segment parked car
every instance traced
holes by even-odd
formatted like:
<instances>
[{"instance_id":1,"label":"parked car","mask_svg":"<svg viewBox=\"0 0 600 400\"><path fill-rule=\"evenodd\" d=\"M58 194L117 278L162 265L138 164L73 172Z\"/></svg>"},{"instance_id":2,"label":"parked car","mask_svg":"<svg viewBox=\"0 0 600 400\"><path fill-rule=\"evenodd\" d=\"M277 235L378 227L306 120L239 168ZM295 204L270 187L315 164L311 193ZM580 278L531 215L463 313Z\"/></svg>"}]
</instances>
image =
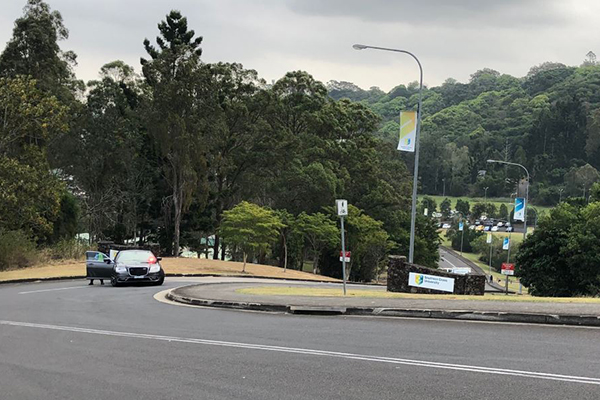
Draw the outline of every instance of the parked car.
<instances>
[{"instance_id":1,"label":"parked car","mask_svg":"<svg viewBox=\"0 0 600 400\"><path fill-rule=\"evenodd\" d=\"M514 232L514 227L510 226L506 227L506 232Z\"/></svg>"},{"instance_id":2,"label":"parked car","mask_svg":"<svg viewBox=\"0 0 600 400\"><path fill-rule=\"evenodd\" d=\"M497 225L498 227L502 227L504 225L502 221L498 222Z\"/></svg>"},{"instance_id":3,"label":"parked car","mask_svg":"<svg viewBox=\"0 0 600 400\"><path fill-rule=\"evenodd\" d=\"M475 230L478 231L482 231L484 230L484 226L482 225L478 225Z\"/></svg>"},{"instance_id":4,"label":"parked car","mask_svg":"<svg viewBox=\"0 0 600 400\"><path fill-rule=\"evenodd\" d=\"M484 227L484 231L490 231L491 227L492 226L487 225L485 226Z\"/></svg>"},{"instance_id":5,"label":"parked car","mask_svg":"<svg viewBox=\"0 0 600 400\"><path fill-rule=\"evenodd\" d=\"M491 226L491 231L493 232L497 232L499 228L498 226L493 226L492 228Z\"/></svg>"},{"instance_id":6,"label":"parked car","mask_svg":"<svg viewBox=\"0 0 600 400\"><path fill-rule=\"evenodd\" d=\"M443 229L450 229L451 227L452 226L448 223L444 223L442 226Z\"/></svg>"},{"instance_id":7,"label":"parked car","mask_svg":"<svg viewBox=\"0 0 600 400\"><path fill-rule=\"evenodd\" d=\"M157 285L163 285L165 275L160 263L162 257L156 257L150 250L123 250L118 252L114 260L110 259L106 254L95 251L86 251L87 279L110 279L112 286L118 286L121 284L135 282L145 282Z\"/></svg>"},{"instance_id":8,"label":"parked car","mask_svg":"<svg viewBox=\"0 0 600 400\"><path fill-rule=\"evenodd\" d=\"M470 225L469 228L471 230L475 230L476 226L474 225Z\"/></svg>"}]
</instances>

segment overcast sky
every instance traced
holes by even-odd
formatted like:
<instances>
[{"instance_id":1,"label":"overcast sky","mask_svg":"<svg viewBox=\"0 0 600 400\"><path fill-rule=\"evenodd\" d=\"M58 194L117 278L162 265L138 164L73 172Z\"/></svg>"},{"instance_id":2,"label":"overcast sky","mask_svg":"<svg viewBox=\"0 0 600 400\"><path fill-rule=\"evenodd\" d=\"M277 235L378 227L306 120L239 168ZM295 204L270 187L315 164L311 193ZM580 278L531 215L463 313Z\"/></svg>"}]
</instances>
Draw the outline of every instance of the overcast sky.
<instances>
[{"instance_id":1,"label":"overcast sky","mask_svg":"<svg viewBox=\"0 0 600 400\"><path fill-rule=\"evenodd\" d=\"M352 43L401 48L412 51L420 58L424 68L426 85L440 85L448 76L465 82L474 71L487 67L519 77L525 75L531 66L546 61L562 62L568 65L579 65L590 49L600 55L600 1L588 0L298 0L47 0L53 9L62 13L71 38L61 43L62 49L75 51L78 56L77 76L85 80L96 79L99 68L109 61L120 59L132 65L139 71L139 57L145 55L142 42L146 36L153 41L158 32L157 24L172 9L179 9L188 19L190 28L203 37L203 58L205 62L239 62L248 68L256 69L267 81L275 80L292 70L306 70L321 81L342 80L353 82L365 88L377 85L386 91L398 84L416 80L418 76L416 64L406 56L369 50L357 51L352 49ZM10 39L14 20L21 15L25 0L3 0L0 15L0 47Z\"/></svg>"}]
</instances>

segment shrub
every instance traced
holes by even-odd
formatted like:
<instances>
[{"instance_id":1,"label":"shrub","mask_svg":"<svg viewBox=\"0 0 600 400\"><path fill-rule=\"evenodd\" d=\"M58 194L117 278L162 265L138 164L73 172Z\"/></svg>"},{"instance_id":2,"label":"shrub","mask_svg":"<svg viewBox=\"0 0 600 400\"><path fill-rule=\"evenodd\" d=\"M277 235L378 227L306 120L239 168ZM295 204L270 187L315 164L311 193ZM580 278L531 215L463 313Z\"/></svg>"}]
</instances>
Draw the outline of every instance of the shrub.
<instances>
[{"instance_id":1,"label":"shrub","mask_svg":"<svg viewBox=\"0 0 600 400\"><path fill-rule=\"evenodd\" d=\"M33 265L38 260L39 254L34 243L26 234L21 231L10 231L0 230L0 270L4 270L10 268L21 268Z\"/></svg>"},{"instance_id":2,"label":"shrub","mask_svg":"<svg viewBox=\"0 0 600 400\"><path fill-rule=\"evenodd\" d=\"M56 243L56 244L49 248L50 257L53 259L80 259L85 256L85 252L89 250L92 247L85 242L84 242L73 239L62 239Z\"/></svg>"}]
</instances>

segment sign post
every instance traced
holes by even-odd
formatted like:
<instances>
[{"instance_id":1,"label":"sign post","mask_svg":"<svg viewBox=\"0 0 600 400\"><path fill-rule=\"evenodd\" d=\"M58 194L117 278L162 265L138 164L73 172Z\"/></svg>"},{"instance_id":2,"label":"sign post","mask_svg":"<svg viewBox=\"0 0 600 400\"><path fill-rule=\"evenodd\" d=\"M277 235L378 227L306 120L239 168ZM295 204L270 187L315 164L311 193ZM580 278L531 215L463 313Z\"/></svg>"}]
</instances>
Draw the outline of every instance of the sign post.
<instances>
[{"instance_id":1,"label":"sign post","mask_svg":"<svg viewBox=\"0 0 600 400\"><path fill-rule=\"evenodd\" d=\"M463 247L464 229L464 224L461 220L461 222L459 222L459 231L461 231L461 257L463 254Z\"/></svg>"},{"instance_id":2,"label":"sign post","mask_svg":"<svg viewBox=\"0 0 600 400\"><path fill-rule=\"evenodd\" d=\"M510 258L510 234L509 232L509 237L505 237L503 243L503 249L508 251L507 254L507 260L506 264L509 264ZM508 295L508 291L509 277L508 279L509 274L505 274L506 276L506 293L504 294ZM502 272L504 275L504 263L502 268L503 268ZM514 275L514 265L513 267L513 273L509 275Z\"/></svg>"},{"instance_id":3,"label":"sign post","mask_svg":"<svg viewBox=\"0 0 600 400\"><path fill-rule=\"evenodd\" d=\"M492 242L493 242L492 238L492 234L493 233L489 232L487 234L487 243L491 244L490 245L489 265L490 275L490 281L494 280L493 279L492 276L492 252L493 246Z\"/></svg>"},{"instance_id":4,"label":"sign post","mask_svg":"<svg viewBox=\"0 0 600 400\"><path fill-rule=\"evenodd\" d=\"M341 222L341 241L342 251L340 255L340 258L342 262L343 289L344 297L346 294L346 260L351 255L346 253L345 244L344 218L344 217L348 215L348 211L347 200L341 200L336 200L337 212Z\"/></svg>"}]
</instances>

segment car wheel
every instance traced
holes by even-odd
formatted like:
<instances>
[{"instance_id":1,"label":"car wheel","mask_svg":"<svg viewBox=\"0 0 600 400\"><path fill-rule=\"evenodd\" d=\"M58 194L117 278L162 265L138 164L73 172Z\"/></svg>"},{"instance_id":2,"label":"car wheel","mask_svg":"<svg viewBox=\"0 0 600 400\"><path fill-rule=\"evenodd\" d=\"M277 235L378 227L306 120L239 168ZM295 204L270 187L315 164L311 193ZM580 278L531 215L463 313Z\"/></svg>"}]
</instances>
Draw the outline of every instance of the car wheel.
<instances>
[{"instance_id":1,"label":"car wheel","mask_svg":"<svg viewBox=\"0 0 600 400\"><path fill-rule=\"evenodd\" d=\"M111 284L114 288L115 287L119 286L119 282L118 284L116 277L112 276L114 277L111 277Z\"/></svg>"}]
</instances>

